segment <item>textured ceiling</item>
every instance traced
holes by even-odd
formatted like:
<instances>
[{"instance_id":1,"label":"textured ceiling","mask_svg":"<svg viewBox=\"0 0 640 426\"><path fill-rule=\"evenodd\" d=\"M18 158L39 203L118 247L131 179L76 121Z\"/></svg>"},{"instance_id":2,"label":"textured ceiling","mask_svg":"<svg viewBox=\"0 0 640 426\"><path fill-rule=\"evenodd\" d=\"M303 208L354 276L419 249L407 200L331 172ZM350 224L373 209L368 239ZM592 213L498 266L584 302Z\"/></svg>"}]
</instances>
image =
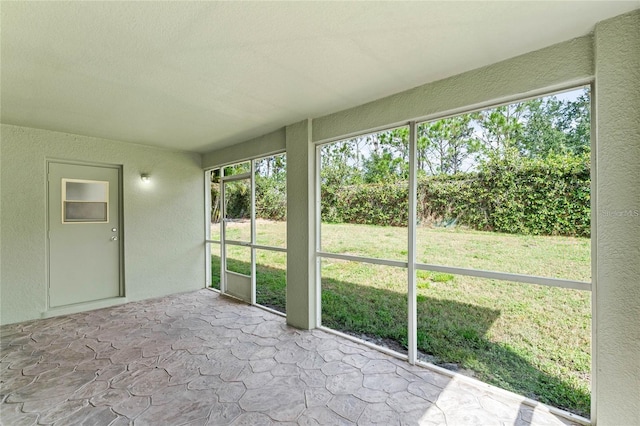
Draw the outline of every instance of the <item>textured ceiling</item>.
<instances>
[{"instance_id":1,"label":"textured ceiling","mask_svg":"<svg viewBox=\"0 0 640 426\"><path fill-rule=\"evenodd\" d=\"M178 149L203 152L251 138L308 117L317 117L589 33L596 22L640 7L640 1L459 2L39 2L1 3L1 122Z\"/></svg>"}]
</instances>

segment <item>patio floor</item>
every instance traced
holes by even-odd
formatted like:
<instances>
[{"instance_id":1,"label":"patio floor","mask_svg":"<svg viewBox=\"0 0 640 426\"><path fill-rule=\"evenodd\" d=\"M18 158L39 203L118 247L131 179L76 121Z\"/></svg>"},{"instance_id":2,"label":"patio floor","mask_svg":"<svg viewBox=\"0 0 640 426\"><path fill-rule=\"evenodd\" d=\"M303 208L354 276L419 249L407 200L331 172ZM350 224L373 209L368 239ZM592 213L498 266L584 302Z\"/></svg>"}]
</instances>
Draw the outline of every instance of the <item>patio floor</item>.
<instances>
[{"instance_id":1,"label":"patio floor","mask_svg":"<svg viewBox=\"0 0 640 426\"><path fill-rule=\"evenodd\" d=\"M264 425L271 424L374 425L566 425L572 423L547 411L543 406L533 407L523 404L522 399L473 381L450 377L425 368L414 366L353 341L318 330L302 331L286 326L284 318L262 309L235 302L208 289L88 312L1 327L0 382L0 423L7 425L53 424L120 425Z\"/></svg>"}]
</instances>

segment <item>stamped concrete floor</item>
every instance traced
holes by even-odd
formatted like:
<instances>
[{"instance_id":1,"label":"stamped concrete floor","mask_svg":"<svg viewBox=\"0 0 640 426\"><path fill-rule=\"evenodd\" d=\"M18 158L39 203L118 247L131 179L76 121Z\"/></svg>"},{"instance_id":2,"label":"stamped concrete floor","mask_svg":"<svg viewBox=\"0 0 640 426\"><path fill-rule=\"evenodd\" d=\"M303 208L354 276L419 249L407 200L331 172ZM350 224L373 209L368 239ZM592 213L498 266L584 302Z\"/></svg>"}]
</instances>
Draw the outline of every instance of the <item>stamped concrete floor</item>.
<instances>
[{"instance_id":1,"label":"stamped concrete floor","mask_svg":"<svg viewBox=\"0 0 640 426\"><path fill-rule=\"evenodd\" d=\"M467 425L563 425L570 423L540 408L525 406L515 397L494 392L486 386L448 377L427 369L414 366L352 341L321 331L302 331L286 326L284 318L258 308L235 302L207 289L89 312L1 327L1 356L0 424L9 425L53 424L58 425L265 425L269 424L330 425L386 425L415 424L456 426Z\"/></svg>"}]
</instances>

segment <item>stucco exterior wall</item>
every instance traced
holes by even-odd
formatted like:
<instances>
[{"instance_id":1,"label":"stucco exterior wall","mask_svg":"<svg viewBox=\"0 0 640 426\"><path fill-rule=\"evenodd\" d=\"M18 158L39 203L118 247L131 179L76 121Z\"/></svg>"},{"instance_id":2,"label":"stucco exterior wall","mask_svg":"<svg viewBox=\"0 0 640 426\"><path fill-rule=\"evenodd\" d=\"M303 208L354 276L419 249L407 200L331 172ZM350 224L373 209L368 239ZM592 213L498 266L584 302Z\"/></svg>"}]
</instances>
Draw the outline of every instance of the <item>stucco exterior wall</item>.
<instances>
[{"instance_id":1,"label":"stucco exterior wall","mask_svg":"<svg viewBox=\"0 0 640 426\"><path fill-rule=\"evenodd\" d=\"M123 172L124 248L124 267L126 299L130 301L196 289L204 287L204 187L200 155L152 148L114 141L8 125L1 125L0 225L1 245L0 277L1 313L0 322L4 324L38 318L47 313L46 190L46 160L51 159L122 165ZM152 181L150 185L142 185L140 173L150 173Z\"/></svg>"},{"instance_id":2,"label":"stucco exterior wall","mask_svg":"<svg viewBox=\"0 0 640 426\"><path fill-rule=\"evenodd\" d=\"M640 425L640 11L598 23L595 33L595 81L596 187L596 269L594 297L595 317L594 323L595 337L593 346L595 355L594 412L598 425Z\"/></svg>"}]
</instances>

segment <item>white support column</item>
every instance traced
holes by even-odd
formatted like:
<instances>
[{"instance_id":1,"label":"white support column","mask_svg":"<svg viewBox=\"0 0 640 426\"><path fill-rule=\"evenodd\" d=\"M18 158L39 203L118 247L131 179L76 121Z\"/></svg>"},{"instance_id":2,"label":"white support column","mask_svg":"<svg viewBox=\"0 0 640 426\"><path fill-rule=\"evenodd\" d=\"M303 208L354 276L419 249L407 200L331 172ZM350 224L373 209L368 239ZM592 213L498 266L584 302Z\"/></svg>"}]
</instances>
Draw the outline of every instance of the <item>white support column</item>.
<instances>
[{"instance_id":1,"label":"white support column","mask_svg":"<svg viewBox=\"0 0 640 426\"><path fill-rule=\"evenodd\" d=\"M409 150L409 163L410 167L409 171L408 206L409 210L408 215L408 292L407 298L408 306L408 360L410 364L415 364L417 360L417 323L416 278L416 237L417 215L417 126L416 122L411 122L410 127Z\"/></svg>"},{"instance_id":2,"label":"white support column","mask_svg":"<svg viewBox=\"0 0 640 426\"><path fill-rule=\"evenodd\" d=\"M255 206L255 166L256 160L252 160L250 163L251 167L250 190L250 200L251 204L250 209L250 227L251 233L250 237L251 245L251 270L250 274L251 278L250 301L251 304L256 304L256 250L254 246L256 243L256 230L255 221L256 217Z\"/></svg>"},{"instance_id":3,"label":"white support column","mask_svg":"<svg viewBox=\"0 0 640 426\"><path fill-rule=\"evenodd\" d=\"M212 206L211 193L211 180L212 170L204 171L204 191L205 207L204 205L205 213L205 280L204 287L206 288L211 286L211 244L207 241L211 239L211 216L212 212L211 210Z\"/></svg>"},{"instance_id":4,"label":"white support column","mask_svg":"<svg viewBox=\"0 0 640 426\"><path fill-rule=\"evenodd\" d=\"M315 269L314 271L315 277L316 327L322 326L322 318L321 295L322 291L321 270L321 259L316 255L321 249L321 176L321 146L316 146L314 154L315 158L314 186L315 190L315 217L314 221L315 239L315 252L313 256Z\"/></svg>"},{"instance_id":5,"label":"white support column","mask_svg":"<svg viewBox=\"0 0 640 426\"><path fill-rule=\"evenodd\" d=\"M595 184L597 227L594 236L597 255L593 278L594 304L594 332L597 337L593 343L595 381L592 390L592 421L600 425L640 425L640 81L640 9L630 13L597 24L594 32L595 52L595 114L594 127L596 132L595 157Z\"/></svg>"},{"instance_id":6,"label":"white support column","mask_svg":"<svg viewBox=\"0 0 640 426\"><path fill-rule=\"evenodd\" d=\"M224 176L224 167L221 167L220 172L220 243L220 289L221 293L226 293L226 246L225 242L226 238L226 228L225 224L226 216L226 210Z\"/></svg>"},{"instance_id":7,"label":"white support column","mask_svg":"<svg viewBox=\"0 0 640 426\"><path fill-rule=\"evenodd\" d=\"M315 214L316 207L315 170L315 147L311 141L311 120L306 120L286 127L287 171L287 290L286 300L287 323L298 328L307 329L316 328L318 315L316 311L318 304L316 299L318 283L316 281L315 254L316 219Z\"/></svg>"}]
</instances>

